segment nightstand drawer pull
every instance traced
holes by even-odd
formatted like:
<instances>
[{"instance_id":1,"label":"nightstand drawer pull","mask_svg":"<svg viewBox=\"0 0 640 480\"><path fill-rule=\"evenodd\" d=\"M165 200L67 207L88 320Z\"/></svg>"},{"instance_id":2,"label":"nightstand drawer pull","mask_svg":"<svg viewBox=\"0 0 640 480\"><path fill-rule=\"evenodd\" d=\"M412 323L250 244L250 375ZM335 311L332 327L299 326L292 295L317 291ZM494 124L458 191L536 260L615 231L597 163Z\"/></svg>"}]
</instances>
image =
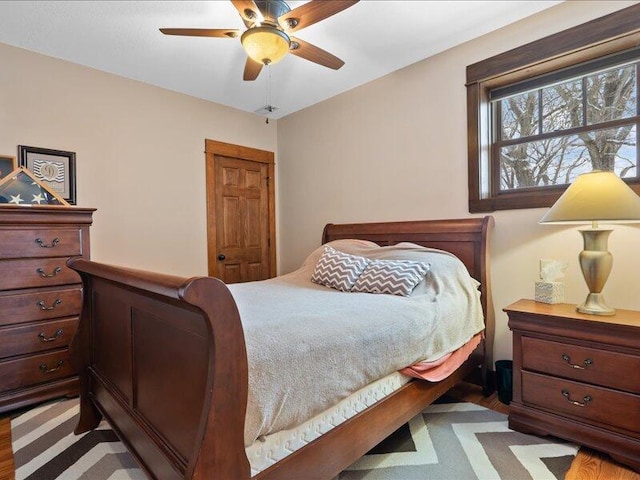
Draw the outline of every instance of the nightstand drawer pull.
<instances>
[{"instance_id":1,"label":"nightstand drawer pull","mask_svg":"<svg viewBox=\"0 0 640 480\"><path fill-rule=\"evenodd\" d=\"M593 363L592 359L588 358L584 360L583 365L584 363L584 366L576 364L572 364L570 356L566 354L563 354L562 357L563 360L568 363L569 366L575 369L585 369L591 365L593 364Z\"/></svg>"},{"instance_id":2,"label":"nightstand drawer pull","mask_svg":"<svg viewBox=\"0 0 640 480\"><path fill-rule=\"evenodd\" d=\"M45 306L44 301L41 300L37 302L38 307L42 310L52 310L62 303L62 299L56 299L52 304L51 306Z\"/></svg>"},{"instance_id":3,"label":"nightstand drawer pull","mask_svg":"<svg viewBox=\"0 0 640 480\"><path fill-rule=\"evenodd\" d=\"M58 329L54 334L52 337L47 338L43 332L39 333L38 338L39 338L41 342L45 343L47 342L51 342L56 340L63 335L64 332L63 329Z\"/></svg>"},{"instance_id":4,"label":"nightstand drawer pull","mask_svg":"<svg viewBox=\"0 0 640 480\"><path fill-rule=\"evenodd\" d=\"M46 364L40 364L39 368L44 374L52 373L60 369L64 363L64 360L58 360L60 361L56 362L56 366L52 368L48 368Z\"/></svg>"},{"instance_id":5,"label":"nightstand drawer pull","mask_svg":"<svg viewBox=\"0 0 640 480\"><path fill-rule=\"evenodd\" d=\"M562 394L568 401L574 405L581 407L585 406L592 400L591 396L587 395L583 397L583 403L578 401L572 400L570 397L570 392L567 390L562 390Z\"/></svg>"},{"instance_id":6,"label":"nightstand drawer pull","mask_svg":"<svg viewBox=\"0 0 640 480\"><path fill-rule=\"evenodd\" d=\"M43 268L40 267L36 269L36 272L43 278L51 278L62 272L62 268L60 267L55 267L55 268L51 274L48 274L44 272Z\"/></svg>"},{"instance_id":7,"label":"nightstand drawer pull","mask_svg":"<svg viewBox=\"0 0 640 480\"><path fill-rule=\"evenodd\" d=\"M53 248L60 243L60 238L57 237L52 240L51 244L45 244L43 240L40 238L36 238L35 241L40 247L45 248Z\"/></svg>"}]
</instances>

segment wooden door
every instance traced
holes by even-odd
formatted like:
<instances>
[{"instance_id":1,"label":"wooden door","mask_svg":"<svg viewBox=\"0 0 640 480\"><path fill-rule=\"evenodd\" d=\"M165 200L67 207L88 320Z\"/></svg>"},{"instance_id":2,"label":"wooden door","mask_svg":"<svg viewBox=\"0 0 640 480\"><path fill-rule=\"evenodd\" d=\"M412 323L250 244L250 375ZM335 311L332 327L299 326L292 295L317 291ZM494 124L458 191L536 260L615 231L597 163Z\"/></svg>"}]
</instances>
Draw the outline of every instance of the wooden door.
<instances>
[{"instance_id":1,"label":"wooden door","mask_svg":"<svg viewBox=\"0 0 640 480\"><path fill-rule=\"evenodd\" d=\"M217 277L227 283L234 283L267 279L276 275L275 255L274 154L270 152L208 140L206 140L208 259L208 274Z\"/></svg>"}]
</instances>

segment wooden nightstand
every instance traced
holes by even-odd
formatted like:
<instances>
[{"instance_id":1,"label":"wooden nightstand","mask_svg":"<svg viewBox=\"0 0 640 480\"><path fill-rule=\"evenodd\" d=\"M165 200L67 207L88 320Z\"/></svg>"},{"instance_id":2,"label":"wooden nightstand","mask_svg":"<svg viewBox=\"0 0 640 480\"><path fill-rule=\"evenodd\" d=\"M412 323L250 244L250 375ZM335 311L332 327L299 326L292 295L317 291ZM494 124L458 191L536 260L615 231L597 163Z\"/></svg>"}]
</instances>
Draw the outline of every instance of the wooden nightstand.
<instances>
[{"instance_id":1,"label":"wooden nightstand","mask_svg":"<svg viewBox=\"0 0 640 480\"><path fill-rule=\"evenodd\" d=\"M510 406L509 425L513 430L540 435L549 434L608 453L615 459L640 471L640 312L618 309L615 316L606 317L577 313L575 305L538 303L532 300L521 300L503 309L509 315L509 326L513 333L513 400Z\"/></svg>"}]
</instances>

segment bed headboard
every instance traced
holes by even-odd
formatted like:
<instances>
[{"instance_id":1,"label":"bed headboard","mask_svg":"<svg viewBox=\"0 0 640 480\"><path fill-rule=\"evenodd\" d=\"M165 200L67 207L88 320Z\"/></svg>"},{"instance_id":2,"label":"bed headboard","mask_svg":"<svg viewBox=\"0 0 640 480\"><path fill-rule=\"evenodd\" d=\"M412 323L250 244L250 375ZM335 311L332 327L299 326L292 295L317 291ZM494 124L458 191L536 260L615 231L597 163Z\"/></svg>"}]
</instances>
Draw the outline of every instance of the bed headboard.
<instances>
[{"instance_id":1,"label":"bed headboard","mask_svg":"<svg viewBox=\"0 0 640 480\"><path fill-rule=\"evenodd\" d=\"M324 229L322 239L323 243L339 239L351 238L362 239L372 241L382 246L396 244L402 242L410 242L429 247L444 250L452 253L462 260L472 276L483 284L488 283L489 278L488 265L488 231L493 223L493 216L479 218L396 222L341 224L327 224Z\"/></svg>"},{"instance_id":2,"label":"bed headboard","mask_svg":"<svg viewBox=\"0 0 640 480\"><path fill-rule=\"evenodd\" d=\"M382 246L396 244L402 242L410 242L429 247L447 251L457 256L466 266L471 276L481 283L480 290L485 319L487 340L492 344L494 323L494 313L491 292L489 261L489 233L493 225L493 216L487 216L479 218L393 222L340 224L327 224L324 229L322 243L339 239L352 238L372 241Z\"/></svg>"}]
</instances>

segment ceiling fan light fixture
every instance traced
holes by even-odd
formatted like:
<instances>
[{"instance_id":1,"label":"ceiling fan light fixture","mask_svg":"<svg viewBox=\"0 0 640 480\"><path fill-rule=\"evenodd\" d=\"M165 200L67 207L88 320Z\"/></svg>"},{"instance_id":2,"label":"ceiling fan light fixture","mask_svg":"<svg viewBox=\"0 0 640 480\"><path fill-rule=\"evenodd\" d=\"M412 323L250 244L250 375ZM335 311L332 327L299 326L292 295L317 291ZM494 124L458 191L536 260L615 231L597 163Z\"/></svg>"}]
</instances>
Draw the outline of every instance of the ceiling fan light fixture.
<instances>
[{"instance_id":1,"label":"ceiling fan light fixture","mask_svg":"<svg viewBox=\"0 0 640 480\"><path fill-rule=\"evenodd\" d=\"M287 34L274 27L268 26L252 27L245 31L241 37L241 43L248 56L255 61L267 65L274 64L281 60L286 55L289 50L290 40Z\"/></svg>"}]
</instances>

